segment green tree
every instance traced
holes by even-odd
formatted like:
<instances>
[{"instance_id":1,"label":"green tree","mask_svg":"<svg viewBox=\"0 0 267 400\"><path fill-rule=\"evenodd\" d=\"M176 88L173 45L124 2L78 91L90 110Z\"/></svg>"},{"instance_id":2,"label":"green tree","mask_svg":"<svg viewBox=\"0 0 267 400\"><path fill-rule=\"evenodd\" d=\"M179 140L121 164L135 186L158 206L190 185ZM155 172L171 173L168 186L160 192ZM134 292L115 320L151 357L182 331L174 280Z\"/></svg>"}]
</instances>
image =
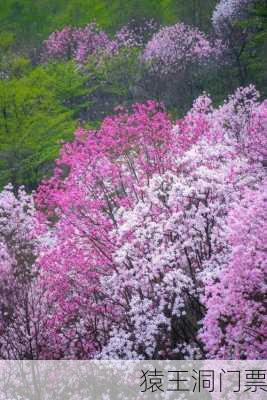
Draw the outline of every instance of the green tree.
<instances>
[{"instance_id":1,"label":"green tree","mask_svg":"<svg viewBox=\"0 0 267 400\"><path fill-rule=\"evenodd\" d=\"M209 31L211 27L211 18L212 12L218 0L188 0L184 1L174 0L161 0L161 11L162 19L164 23L174 23L178 20L182 21L187 24L192 25L198 26L202 30Z\"/></svg>"},{"instance_id":2,"label":"green tree","mask_svg":"<svg viewBox=\"0 0 267 400\"><path fill-rule=\"evenodd\" d=\"M250 12L248 18L240 22L240 26L241 28L250 32L250 36L246 47L242 55L242 63L245 65L247 77L247 82L254 82L260 89L263 96L266 96L267 92L267 71L266 67L267 63L267 0L258 0Z\"/></svg>"},{"instance_id":3,"label":"green tree","mask_svg":"<svg viewBox=\"0 0 267 400\"><path fill-rule=\"evenodd\" d=\"M102 58L100 64L97 58L91 57L83 70L84 74L87 78L87 98L89 106L87 109L83 119L96 123L101 120L107 115L112 113L117 106L127 106L135 102L143 100L140 90L140 82L142 69L139 58L140 54L140 49L134 48L130 49L124 48L117 54L113 56L109 56Z\"/></svg>"},{"instance_id":4,"label":"green tree","mask_svg":"<svg viewBox=\"0 0 267 400\"><path fill-rule=\"evenodd\" d=\"M13 33L15 37L16 45L21 48L34 55L36 50L43 40L52 32L62 28L66 25L72 25L83 26L90 22L95 20L99 25L108 30L114 32L122 25L128 23L131 19L139 20L152 18L164 24L173 23L182 20L187 23L197 25L204 29L210 25L210 15L215 4L216 0L113 0L10 0L1 0L0 5L0 32L8 31Z\"/></svg>"},{"instance_id":5,"label":"green tree","mask_svg":"<svg viewBox=\"0 0 267 400\"><path fill-rule=\"evenodd\" d=\"M39 180L48 173L57 154L60 140L66 140L70 139L84 99L84 78L75 71L74 67L69 63L64 65L62 64L37 67L28 74L18 79L14 77L0 80L0 168L1 172L0 181L0 187L10 181L16 188L23 183L29 190L35 188Z\"/></svg>"}]
</instances>

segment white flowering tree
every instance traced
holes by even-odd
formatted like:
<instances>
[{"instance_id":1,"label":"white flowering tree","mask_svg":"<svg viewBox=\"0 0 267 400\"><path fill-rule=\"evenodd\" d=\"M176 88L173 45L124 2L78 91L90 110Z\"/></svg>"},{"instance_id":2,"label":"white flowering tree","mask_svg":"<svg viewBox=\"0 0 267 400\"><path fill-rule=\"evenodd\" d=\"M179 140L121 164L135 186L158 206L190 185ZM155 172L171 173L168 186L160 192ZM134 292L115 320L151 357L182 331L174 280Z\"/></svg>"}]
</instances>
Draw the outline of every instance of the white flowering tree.
<instances>
[{"instance_id":1,"label":"white flowering tree","mask_svg":"<svg viewBox=\"0 0 267 400\"><path fill-rule=\"evenodd\" d=\"M45 329L47 309L44 312L44 292L36 284L38 272L36 268L35 263L40 245L36 229L36 214L32 196L28 195L22 188L15 196L12 186L8 184L0 194L0 357L8 359L35 359L40 358L42 346L45 342L44 337L46 332Z\"/></svg>"}]
</instances>

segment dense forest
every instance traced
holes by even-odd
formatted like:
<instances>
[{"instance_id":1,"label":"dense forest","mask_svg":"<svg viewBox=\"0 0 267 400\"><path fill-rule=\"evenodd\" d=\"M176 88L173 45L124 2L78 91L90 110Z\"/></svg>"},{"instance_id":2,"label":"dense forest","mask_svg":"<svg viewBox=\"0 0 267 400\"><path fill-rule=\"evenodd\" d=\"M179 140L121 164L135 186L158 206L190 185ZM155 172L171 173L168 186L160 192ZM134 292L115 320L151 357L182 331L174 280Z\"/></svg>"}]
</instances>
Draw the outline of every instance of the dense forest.
<instances>
[{"instance_id":1,"label":"dense forest","mask_svg":"<svg viewBox=\"0 0 267 400\"><path fill-rule=\"evenodd\" d=\"M0 357L8 359L90 358L153 359L209 358L242 359L266 358L266 324L264 304L266 269L266 227L267 101L267 0L2 0L0 4L0 334Z\"/></svg>"}]
</instances>

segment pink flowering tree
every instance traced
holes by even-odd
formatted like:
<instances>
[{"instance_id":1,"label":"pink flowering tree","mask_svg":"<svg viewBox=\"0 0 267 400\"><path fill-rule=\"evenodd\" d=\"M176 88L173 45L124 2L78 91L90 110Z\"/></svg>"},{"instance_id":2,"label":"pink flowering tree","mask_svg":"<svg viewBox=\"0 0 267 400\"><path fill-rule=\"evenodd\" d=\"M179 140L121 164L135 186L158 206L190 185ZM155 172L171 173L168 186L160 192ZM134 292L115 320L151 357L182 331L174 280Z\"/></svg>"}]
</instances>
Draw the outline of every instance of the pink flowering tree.
<instances>
[{"instance_id":1,"label":"pink flowering tree","mask_svg":"<svg viewBox=\"0 0 267 400\"><path fill-rule=\"evenodd\" d=\"M241 135L247 133L246 124L250 118L254 118L253 109L263 107L258 105L255 91L252 87L238 91L218 111L212 108L210 99L206 96L202 96L195 102L194 107L183 120L178 122L173 131L173 141L178 142L178 148L172 149L179 159L174 162L175 168L163 174L154 176L144 191L144 200L130 210L120 209L118 228L111 233L113 242L118 242L119 246L115 253L116 269L112 275L100 280L115 307L123 310L118 313L121 317L114 323L110 340L102 350L100 358L192 358L203 357L206 351L203 347L206 337L198 335L198 322L209 309L208 304L202 302L202 295L206 285L212 289L219 277L224 274L224 266L228 264L233 245L226 235L228 224L229 212L241 197L247 186L251 187L254 194L255 184L263 185L264 172L255 148L248 154L241 144L240 138L234 135L234 123L231 131L229 124L235 117L239 119L239 131ZM263 138L266 132L262 126L257 133ZM230 110L232 102L240 104L238 108ZM263 305L261 296L257 312L261 310ZM211 331L210 340L215 337L218 333ZM243 324L240 329L240 335L246 329ZM252 151L255 157L250 158Z\"/></svg>"},{"instance_id":2,"label":"pink flowering tree","mask_svg":"<svg viewBox=\"0 0 267 400\"><path fill-rule=\"evenodd\" d=\"M241 201L235 204L228 217L226 233L226 239L230 247L230 252L227 262L216 283L212 281L206 285L204 302L207 310L203 323L203 328L200 336L204 342L210 358L235 359L265 359L267 355L266 343L267 333L267 323L264 305L264 298L266 291L266 230L267 226L266 211L266 179L257 190L246 190Z\"/></svg>"},{"instance_id":3,"label":"pink flowering tree","mask_svg":"<svg viewBox=\"0 0 267 400\"><path fill-rule=\"evenodd\" d=\"M100 276L109 274L115 266L111 256L116 245L109 236L112 229L117 226L117 210L123 205L130 207L142 197L141 187L143 182L147 182L155 171L165 171L167 160L164 155L170 143L171 124L167 116L152 102L142 106L136 106L132 115L121 111L117 116L106 118L98 132L80 130L76 131L76 140L71 144L66 144L62 150L55 177L40 189L38 195L39 206L50 215L50 220L60 219L53 228L56 238L56 245L41 257L40 264L47 277L46 281L54 308L54 314L51 320L51 346L59 358L69 353L71 357L87 358L99 350L108 337L109 325L106 315L112 315L112 308L102 292L100 284ZM61 177L61 165L67 166L71 171L64 181Z\"/></svg>"},{"instance_id":4,"label":"pink flowering tree","mask_svg":"<svg viewBox=\"0 0 267 400\"><path fill-rule=\"evenodd\" d=\"M0 195L0 333L0 353L2 358L117 358L134 359L219 357L224 358L265 358L266 321L263 316L265 219L266 129L267 105L259 102L259 95L253 86L238 89L220 108L214 108L208 95L200 96L185 117L174 124L161 106L153 102L134 106L131 113L119 108L116 115L105 119L98 131L76 130L74 143L64 144L53 178L42 184L36 196L37 214L32 199L22 188L16 196L8 186Z\"/></svg>"},{"instance_id":5,"label":"pink flowering tree","mask_svg":"<svg viewBox=\"0 0 267 400\"><path fill-rule=\"evenodd\" d=\"M150 37L152 32L155 31L157 24L152 20L149 21L144 21L142 26L135 26L134 22L124 25L121 29L117 31L113 37L108 36L96 23L91 23L82 28L70 27L66 26L62 30L53 32L43 44L42 58L45 62L51 59L73 59L80 64L85 64L89 56L96 56L100 57L107 56L111 56L117 54L122 48L126 48L130 49L135 47L140 48L144 46L146 38Z\"/></svg>"},{"instance_id":6,"label":"pink flowering tree","mask_svg":"<svg viewBox=\"0 0 267 400\"><path fill-rule=\"evenodd\" d=\"M205 356L205 349L198 333L199 323L206 315L206 301L201 302L206 288L217 282L229 262L233 244L226 234L230 212L249 187L252 192L262 184L264 173L262 153L258 145L249 149L242 143L249 143L245 137L256 135L259 144L264 139L266 108L264 104L259 104L256 91L252 87L238 90L220 109L214 109L209 97L204 95L197 99L191 111L173 126L166 112L154 102L134 106L131 113L118 109L115 116L106 118L98 131L77 130L74 142L64 145L53 177L39 188L36 198L41 223L47 221L48 231L53 232L54 242L41 252L38 262L41 272L41 286L46 290L49 307L48 337L46 357L65 358L196 358Z\"/></svg>"},{"instance_id":7,"label":"pink flowering tree","mask_svg":"<svg viewBox=\"0 0 267 400\"><path fill-rule=\"evenodd\" d=\"M56 31L51 34L48 39L44 42L43 47L43 52L42 56L45 61L51 58L58 59L64 58L69 60L72 56L74 51L73 30L71 27L65 27L60 31Z\"/></svg>"},{"instance_id":8,"label":"pink flowering tree","mask_svg":"<svg viewBox=\"0 0 267 400\"><path fill-rule=\"evenodd\" d=\"M180 107L185 113L191 105L193 101L203 90L200 83L204 79L202 75L217 67L218 63L223 51L223 47L220 39L214 43L202 32L197 28L188 26L183 23L178 23L174 25L162 27L159 31L155 33L147 44L142 55L142 60L147 69L149 81L155 88L155 95L158 100L163 100L168 105Z\"/></svg>"},{"instance_id":9,"label":"pink flowering tree","mask_svg":"<svg viewBox=\"0 0 267 400\"><path fill-rule=\"evenodd\" d=\"M153 34L157 31L158 27L157 22L152 19L150 20L143 20L141 24L137 24L135 20L130 21L129 23L125 25L115 33L114 37L110 44L109 51L112 54L116 54L120 49L125 48L131 49L132 48L138 48L142 49L146 44Z\"/></svg>"},{"instance_id":10,"label":"pink flowering tree","mask_svg":"<svg viewBox=\"0 0 267 400\"><path fill-rule=\"evenodd\" d=\"M220 152L226 150L220 145L212 147L204 144L194 146L177 164L177 172L153 176L149 186L144 191L144 202L138 203L131 211L121 210L118 230L114 230L112 238L119 245L113 257L116 264L116 269L111 276L104 277L101 282L120 316L114 324L110 340L102 351L101 358L142 358L146 359L173 358L202 358L204 354L202 345L197 335L198 329L198 321L204 316L204 308L199 299L205 281L210 275L215 277L220 269L220 263L226 256L226 247L222 239L225 226L225 217L234 194L232 169L235 161L220 163ZM214 167L207 167L210 163Z\"/></svg>"},{"instance_id":11,"label":"pink flowering tree","mask_svg":"<svg viewBox=\"0 0 267 400\"><path fill-rule=\"evenodd\" d=\"M70 59L74 58L77 62L83 62L91 55L95 54L109 45L110 41L106 33L99 28L95 23L91 23L82 28L65 27L60 31L54 31L44 43L43 47L42 58L46 61L50 59Z\"/></svg>"},{"instance_id":12,"label":"pink flowering tree","mask_svg":"<svg viewBox=\"0 0 267 400\"><path fill-rule=\"evenodd\" d=\"M196 28L193 28L182 23L178 23L172 26L168 26L161 28L158 32L154 34L151 40L147 44L143 56L144 61L149 64L149 68L155 73L162 75L176 74L178 72L183 70L191 63L200 63L207 62L208 59L219 54L219 50L217 46L213 46L204 33L203 33Z\"/></svg>"},{"instance_id":13,"label":"pink flowering tree","mask_svg":"<svg viewBox=\"0 0 267 400\"><path fill-rule=\"evenodd\" d=\"M238 88L234 95L230 96L224 104L212 113L214 129L215 128L217 132L223 132L225 141L230 142L234 140L236 143L237 149L240 153L245 155L252 161L257 162L257 161L264 165L266 164L267 156L266 145L267 107L267 101L259 102L260 95L253 85L249 86L244 88Z\"/></svg>"}]
</instances>

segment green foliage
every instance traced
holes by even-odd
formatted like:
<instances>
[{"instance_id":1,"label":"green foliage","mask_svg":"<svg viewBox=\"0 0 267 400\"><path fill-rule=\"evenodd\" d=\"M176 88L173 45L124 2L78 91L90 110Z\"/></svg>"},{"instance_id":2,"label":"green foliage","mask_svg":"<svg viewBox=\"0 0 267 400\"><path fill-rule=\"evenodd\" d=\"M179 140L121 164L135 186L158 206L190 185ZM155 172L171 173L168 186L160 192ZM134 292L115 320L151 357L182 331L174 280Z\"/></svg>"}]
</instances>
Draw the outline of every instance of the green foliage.
<instances>
[{"instance_id":1,"label":"green foliage","mask_svg":"<svg viewBox=\"0 0 267 400\"><path fill-rule=\"evenodd\" d=\"M164 22L168 23L174 23L180 20L190 25L198 26L201 30L208 31L210 30L211 25L210 21L212 12L218 0L188 0L184 1L174 0L161 0L162 16Z\"/></svg>"},{"instance_id":2,"label":"green foliage","mask_svg":"<svg viewBox=\"0 0 267 400\"><path fill-rule=\"evenodd\" d=\"M131 1L117 0L112 1L108 0L77 0L73 1L57 0L1 0L0 5L0 32L12 32L15 36L16 43L25 49L30 49L33 45L37 46L53 31L61 28L66 25L78 25L82 26L94 20L103 27L113 31L117 29L119 25L129 21L129 19L137 17L157 17L160 13L160 1L156 0L135 0Z\"/></svg>"},{"instance_id":3,"label":"green foliage","mask_svg":"<svg viewBox=\"0 0 267 400\"><path fill-rule=\"evenodd\" d=\"M240 23L242 29L251 31L248 43L242 56L242 60L246 66L247 70L247 80L255 82L257 86L261 88L261 92L263 96L267 96L267 71L266 67L267 63L267 0L258 0L253 8L252 8L248 18Z\"/></svg>"},{"instance_id":4,"label":"green foliage","mask_svg":"<svg viewBox=\"0 0 267 400\"><path fill-rule=\"evenodd\" d=\"M16 187L22 183L29 189L34 188L42 176L48 172L58 151L60 140L70 139L75 125L75 119L79 113L82 106L84 78L76 72L73 65L69 64L63 64L43 66L39 66L26 75L18 79L14 77L0 80L0 166L1 172L0 187L10 181Z\"/></svg>"},{"instance_id":5,"label":"green foliage","mask_svg":"<svg viewBox=\"0 0 267 400\"><path fill-rule=\"evenodd\" d=\"M33 44L40 43L43 38L43 35L47 33L48 23L50 10L49 5L53 3L49 0L1 0L0 5L0 20L1 32L6 31L14 33L16 44L28 50Z\"/></svg>"},{"instance_id":6,"label":"green foliage","mask_svg":"<svg viewBox=\"0 0 267 400\"><path fill-rule=\"evenodd\" d=\"M67 62L53 62L46 65L41 65L34 69L31 74L32 82L38 84L39 79L42 83L42 86L48 91L52 90L58 102L63 106L71 110L73 118L78 119L81 113L88 108L87 99L87 91L86 87L87 77L79 71L77 67L73 61L69 61Z\"/></svg>"},{"instance_id":7,"label":"green foliage","mask_svg":"<svg viewBox=\"0 0 267 400\"><path fill-rule=\"evenodd\" d=\"M138 95L138 81L140 80L141 68L139 58L140 49L123 49L115 56L109 56L102 58L100 64L96 58L91 57L88 62L83 71L87 79L87 99L90 106L87 112L83 119L93 121L99 121L105 116L112 113L115 107L119 105L126 106L139 100Z\"/></svg>"},{"instance_id":8,"label":"green foliage","mask_svg":"<svg viewBox=\"0 0 267 400\"><path fill-rule=\"evenodd\" d=\"M12 48L15 39L13 34L8 32L2 32L0 35L0 74L1 78L9 76L8 77L12 76L19 77L23 75L29 69L30 65L30 60L26 57L18 53L13 51Z\"/></svg>"},{"instance_id":9,"label":"green foliage","mask_svg":"<svg viewBox=\"0 0 267 400\"><path fill-rule=\"evenodd\" d=\"M209 26L210 16L216 0L130 0L74 0L70 1L60 0L1 0L0 5L0 32L10 32L14 33L16 44L28 51L34 46L39 46L42 41L53 31L61 28L66 25L74 25L83 26L95 19L101 27L114 31L132 19L140 20L153 18L164 24L172 23L178 20L183 20L187 23L198 25L201 28Z\"/></svg>"}]
</instances>

